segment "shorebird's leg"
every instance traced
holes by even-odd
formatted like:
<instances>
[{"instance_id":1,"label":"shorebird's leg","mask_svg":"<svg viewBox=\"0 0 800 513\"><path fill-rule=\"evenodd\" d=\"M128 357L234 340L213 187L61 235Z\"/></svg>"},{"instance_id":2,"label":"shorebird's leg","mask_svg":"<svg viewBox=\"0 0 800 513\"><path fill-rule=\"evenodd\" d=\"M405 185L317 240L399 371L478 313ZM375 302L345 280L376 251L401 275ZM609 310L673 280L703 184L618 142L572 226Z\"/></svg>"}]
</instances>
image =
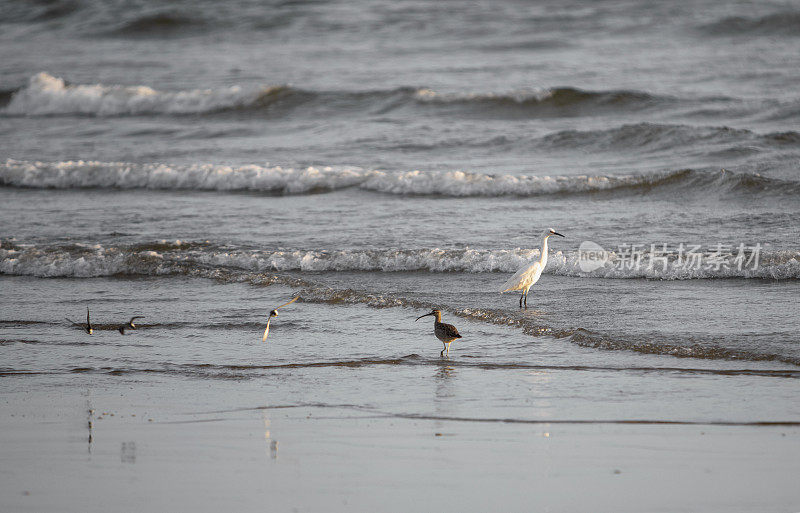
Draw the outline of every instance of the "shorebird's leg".
<instances>
[{"instance_id":1,"label":"shorebird's leg","mask_svg":"<svg viewBox=\"0 0 800 513\"><path fill-rule=\"evenodd\" d=\"M447 347L446 355L449 357L449 348L451 343L449 343L448 342Z\"/></svg>"},{"instance_id":2,"label":"shorebird's leg","mask_svg":"<svg viewBox=\"0 0 800 513\"><path fill-rule=\"evenodd\" d=\"M447 345L444 341L443 344L444 347L440 354L440 356L444 356L446 348L447 348Z\"/></svg>"}]
</instances>

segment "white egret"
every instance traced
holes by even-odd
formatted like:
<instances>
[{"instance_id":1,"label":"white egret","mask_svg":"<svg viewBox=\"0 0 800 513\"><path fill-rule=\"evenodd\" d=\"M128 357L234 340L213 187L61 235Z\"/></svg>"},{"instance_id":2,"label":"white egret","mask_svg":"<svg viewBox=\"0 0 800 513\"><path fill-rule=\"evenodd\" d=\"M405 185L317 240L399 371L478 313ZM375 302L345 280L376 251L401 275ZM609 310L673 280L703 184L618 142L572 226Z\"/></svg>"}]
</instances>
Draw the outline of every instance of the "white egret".
<instances>
[{"instance_id":1,"label":"white egret","mask_svg":"<svg viewBox=\"0 0 800 513\"><path fill-rule=\"evenodd\" d=\"M262 342L266 341L268 336L271 318L277 316L278 314L277 310L286 306L294 302L300 298L297 295L296 297L274 309L270 312L267 324L262 337Z\"/></svg>"},{"instance_id":2,"label":"white egret","mask_svg":"<svg viewBox=\"0 0 800 513\"><path fill-rule=\"evenodd\" d=\"M552 229L544 231L542 246L539 260L519 269L502 287L500 291L502 293L518 290L522 291L520 298L520 308L524 307L522 302L527 308L527 297L529 289L538 281L547 264L548 256L548 238L553 235L563 237L565 236Z\"/></svg>"},{"instance_id":3,"label":"white egret","mask_svg":"<svg viewBox=\"0 0 800 513\"><path fill-rule=\"evenodd\" d=\"M137 328L135 324L134 323L135 320L140 318L144 318L144 316L135 316L131 318L127 324L121 325L117 328L121 335L122 333L124 336L126 328L127 329L136 330Z\"/></svg>"},{"instance_id":4,"label":"white egret","mask_svg":"<svg viewBox=\"0 0 800 513\"><path fill-rule=\"evenodd\" d=\"M421 316L416 319L415 322L423 317L432 315L435 316L434 329L434 333L439 340L443 342L444 348L440 354L441 356L445 356L445 350L449 356L449 348L451 343L457 339L462 338L455 326L441 322L441 311L437 309L433 309L430 313Z\"/></svg>"}]
</instances>

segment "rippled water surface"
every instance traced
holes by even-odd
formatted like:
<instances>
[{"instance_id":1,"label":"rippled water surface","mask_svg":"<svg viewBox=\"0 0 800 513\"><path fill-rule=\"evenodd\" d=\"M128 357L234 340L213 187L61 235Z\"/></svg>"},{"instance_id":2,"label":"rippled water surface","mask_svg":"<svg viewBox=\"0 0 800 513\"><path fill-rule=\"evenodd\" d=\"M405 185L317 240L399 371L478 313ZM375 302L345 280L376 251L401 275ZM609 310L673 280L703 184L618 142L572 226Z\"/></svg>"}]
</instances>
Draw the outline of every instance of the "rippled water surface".
<instances>
[{"instance_id":1,"label":"rippled water surface","mask_svg":"<svg viewBox=\"0 0 800 513\"><path fill-rule=\"evenodd\" d=\"M682 2L654 6L647 2L270 2L176 2L2 2L0 33L0 347L2 372L24 388L26 376L177 376L203 381L293 376L274 399L297 394L315 400L305 385L342 380L336 401L429 416L426 394L405 386L458 379L460 392L473 399L468 416L532 421L542 419L768 422L798 420L799 411L787 407L786 383L794 384L799 368L800 215L800 95L800 9L785 2ZM498 294L501 285L520 267L540 257L541 233L550 226L567 236L550 241L549 264L522 311L515 296ZM412 320L435 306L464 334L443 364L430 324ZM550 401L545 409L524 409L542 385L540 371L565 387L567 399ZM684 378L708 389L712 401L662 394ZM279 313L266 346L257 343L269 310L297 294L303 299ZM742 409L722 412L709 405L728 396L729 385L748 390ZM602 263L587 269L579 248L587 240L605 251ZM136 312L146 316L141 330L120 337L115 326ZM81 322L88 305L100 327L91 338L63 318ZM620 390L634 405L618 411L612 390ZM393 394L403 388L409 408L397 408ZM379 380L380 387L355 386L362 379ZM597 377L609 386L583 387Z\"/></svg>"}]
</instances>

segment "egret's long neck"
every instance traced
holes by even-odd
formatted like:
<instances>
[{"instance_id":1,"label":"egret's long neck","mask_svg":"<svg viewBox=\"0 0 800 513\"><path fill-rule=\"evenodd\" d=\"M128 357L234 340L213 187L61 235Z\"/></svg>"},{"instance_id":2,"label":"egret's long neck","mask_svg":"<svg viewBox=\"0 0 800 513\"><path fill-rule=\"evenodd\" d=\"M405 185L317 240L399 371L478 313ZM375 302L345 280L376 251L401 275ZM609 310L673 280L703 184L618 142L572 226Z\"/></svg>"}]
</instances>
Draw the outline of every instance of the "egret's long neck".
<instances>
[{"instance_id":1,"label":"egret's long neck","mask_svg":"<svg viewBox=\"0 0 800 513\"><path fill-rule=\"evenodd\" d=\"M548 239L549 235L546 235L543 239L542 248L541 250L540 261L542 269L546 266L548 258Z\"/></svg>"}]
</instances>

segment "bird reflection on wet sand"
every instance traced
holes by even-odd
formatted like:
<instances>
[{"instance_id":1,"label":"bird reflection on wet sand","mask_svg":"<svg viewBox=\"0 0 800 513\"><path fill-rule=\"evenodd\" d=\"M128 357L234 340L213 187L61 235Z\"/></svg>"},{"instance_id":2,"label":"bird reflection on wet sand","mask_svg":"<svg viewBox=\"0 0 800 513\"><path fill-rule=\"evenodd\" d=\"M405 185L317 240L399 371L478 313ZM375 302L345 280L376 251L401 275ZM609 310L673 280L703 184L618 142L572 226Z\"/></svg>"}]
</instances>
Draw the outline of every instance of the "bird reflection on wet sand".
<instances>
[{"instance_id":1,"label":"bird reflection on wet sand","mask_svg":"<svg viewBox=\"0 0 800 513\"><path fill-rule=\"evenodd\" d=\"M271 424L267 408L262 409L262 415L264 427L264 437L267 444L269 458L273 460L278 460L278 441L271 438L271 432L270 428Z\"/></svg>"}]
</instances>

